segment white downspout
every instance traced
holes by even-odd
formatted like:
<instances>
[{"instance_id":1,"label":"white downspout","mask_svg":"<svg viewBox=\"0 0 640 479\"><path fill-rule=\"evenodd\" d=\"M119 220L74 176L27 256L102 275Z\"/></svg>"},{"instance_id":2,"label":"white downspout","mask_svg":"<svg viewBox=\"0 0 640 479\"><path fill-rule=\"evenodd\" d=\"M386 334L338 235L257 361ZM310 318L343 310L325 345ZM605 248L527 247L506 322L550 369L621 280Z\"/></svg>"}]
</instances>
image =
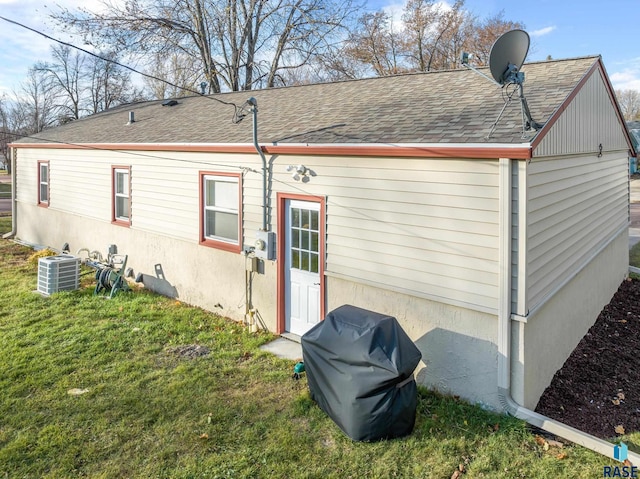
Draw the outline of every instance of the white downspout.
<instances>
[{"instance_id":1,"label":"white downspout","mask_svg":"<svg viewBox=\"0 0 640 479\"><path fill-rule=\"evenodd\" d=\"M499 161L499 195L500 253L499 257L500 265L500 291L498 321L498 396L503 407L507 413L525 421L550 433L575 443L613 459L615 445L579 430L537 413L518 404L511 395L511 265L512 213L511 209L512 201L511 195L512 189L512 161L502 157ZM634 464L640 464L640 454L628 451L628 459Z\"/></svg>"}]
</instances>

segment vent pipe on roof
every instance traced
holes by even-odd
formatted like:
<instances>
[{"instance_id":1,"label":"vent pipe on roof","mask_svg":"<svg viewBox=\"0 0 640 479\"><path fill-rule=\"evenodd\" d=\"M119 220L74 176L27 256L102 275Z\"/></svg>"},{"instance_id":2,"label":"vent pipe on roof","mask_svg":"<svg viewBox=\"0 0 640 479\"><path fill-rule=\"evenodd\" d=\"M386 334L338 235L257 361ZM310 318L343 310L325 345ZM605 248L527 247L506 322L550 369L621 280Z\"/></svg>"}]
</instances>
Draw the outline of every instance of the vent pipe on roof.
<instances>
[{"instance_id":1,"label":"vent pipe on roof","mask_svg":"<svg viewBox=\"0 0 640 479\"><path fill-rule=\"evenodd\" d=\"M134 116L134 112L132 111L130 111L129 114L129 120L127 124L131 124L135 122Z\"/></svg>"}]
</instances>

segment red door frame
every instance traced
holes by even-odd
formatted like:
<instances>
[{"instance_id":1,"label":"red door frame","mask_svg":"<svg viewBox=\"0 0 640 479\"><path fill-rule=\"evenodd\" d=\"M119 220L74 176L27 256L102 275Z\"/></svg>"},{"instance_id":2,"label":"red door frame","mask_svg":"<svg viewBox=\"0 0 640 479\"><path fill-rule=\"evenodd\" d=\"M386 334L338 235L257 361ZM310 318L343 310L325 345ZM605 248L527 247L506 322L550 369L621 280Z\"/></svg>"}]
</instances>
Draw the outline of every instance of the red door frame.
<instances>
[{"instance_id":1,"label":"red door frame","mask_svg":"<svg viewBox=\"0 0 640 479\"><path fill-rule=\"evenodd\" d=\"M278 228L277 257L278 261L277 280L277 316L276 333L280 334L285 332L286 323L285 312L285 294L286 290L285 279L285 243L286 233L284 229L285 224L286 204L286 200L297 200L320 203L319 220L319 258L320 294L320 321L325 317L325 279L324 275L325 255L325 228L326 224L325 211L325 198L320 196L284 193L277 193L276 199L277 203L277 220Z\"/></svg>"}]
</instances>

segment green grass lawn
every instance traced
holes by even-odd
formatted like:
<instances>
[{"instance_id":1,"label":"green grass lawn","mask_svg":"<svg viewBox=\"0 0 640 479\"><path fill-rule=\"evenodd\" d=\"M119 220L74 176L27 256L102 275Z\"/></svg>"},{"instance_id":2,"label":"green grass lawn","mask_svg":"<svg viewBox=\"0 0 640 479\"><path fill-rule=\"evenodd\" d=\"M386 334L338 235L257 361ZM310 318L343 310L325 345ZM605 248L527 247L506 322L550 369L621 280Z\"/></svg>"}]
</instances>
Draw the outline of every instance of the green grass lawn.
<instances>
[{"instance_id":1,"label":"green grass lawn","mask_svg":"<svg viewBox=\"0 0 640 479\"><path fill-rule=\"evenodd\" d=\"M640 243L638 243L631 248L629 255L629 265L635 267L640 268Z\"/></svg>"},{"instance_id":2,"label":"green grass lawn","mask_svg":"<svg viewBox=\"0 0 640 479\"><path fill-rule=\"evenodd\" d=\"M0 198L10 198L11 196L11 184L9 183L0 183Z\"/></svg>"},{"instance_id":3,"label":"green grass lawn","mask_svg":"<svg viewBox=\"0 0 640 479\"><path fill-rule=\"evenodd\" d=\"M33 292L36 286L36 262L26 261L33 251L0 239L0 478L132 477L147 478L448 478L461 466L465 478L602 478L603 466L614 462L577 446L551 447L531 433L523 422L420 389L416 429L408 438L372 443L356 443L347 438L309 397L305 380L291 380L293 362L275 358L257 348L273 337L265 333L251 333L240 325L199 309L143 291L120 294L110 301L93 295L92 275L85 276L82 290L43 297ZM175 347L196 344L210 348L211 354L190 360L175 353ZM0 230L7 229L6 218L0 218ZM86 390L82 395L69 394L73 389Z\"/></svg>"}]
</instances>

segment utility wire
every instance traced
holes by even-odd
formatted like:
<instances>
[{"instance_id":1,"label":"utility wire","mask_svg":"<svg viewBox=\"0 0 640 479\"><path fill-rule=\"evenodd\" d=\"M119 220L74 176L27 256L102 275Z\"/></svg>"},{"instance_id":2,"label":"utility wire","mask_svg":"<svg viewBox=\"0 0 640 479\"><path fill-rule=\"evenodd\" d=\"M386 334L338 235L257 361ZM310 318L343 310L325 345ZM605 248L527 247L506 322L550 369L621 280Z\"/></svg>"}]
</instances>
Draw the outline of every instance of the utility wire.
<instances>
[{"instance_id":1,"label":"utility wire","mask_svg":"<svg viewBox=\"0 0 640 479\"><path fill-rule=\"evenodd\" d=\"M202 95L200 92L179 86L168 81L140 71L119 62L94 53L70 43L57 39L35 29L0 15L0 19L33 32L50 40L77 50L104 61L112 63L142 76L159 81L176 88L181 89L220 103L226 105L234 107L234 113L233 122L238 123L245 116L244 105L240 107L232 102L227 102L214 97ZM222 164L218 164L205 161L195 161L147 154L125 150L115 150L80 144L41 138L32 135L28 135L29 138L59 144L77 147L99 151L115 151L124 154L155 159L211 166L215 166L238 169L244 172L251 172L260 174L264 174L262 171L236 165ZM352 208L340 204L332 200L329 203L357 213L361 216L374 221L379 221L379 219ZM271 180L308 195L312 193L296 185L284 182L275 178L271 174ZM2 133L18 137L19 138L24 136L19 134L2 131Z\"/></svg>"},{"instance_id":2,"label":"utility wire","mask_svg":"<svg viewBox=\"0 0 640 479\"><path fill-rule=\"evenodd\" d=\"M198 95L225 105L234 107L234 113L233 122L235 123L239 122L238 118L240 118L238 114L240 107L232 102L227 102L215 97L206 96L201 93L191 89L177 85L164 79L142 72L134 68L109 58L97 54L68 42L63 41L16 21L0 15L0 19L20 27L28 30L54 42L61 44L80 51L91 56L116 65L131 71L142 76L158 81L179 89Z\"/></svg>"},{"instance_id":3,"label":"utility wire","mask_svg":"<svg viewBox=\"0 0 640 479\"><path fill-rule=\"evenodd\" d=\"M17 137L17 139L24 138L30 138L43 141L43 142L69 146L87 150L111 152L115 152L128 155L147 158L187 163L209 166L216 166L223 167L245 171L250 171L256 173L260 173L259 171L246 167L235 165L215 163L212 163L208 161L202 161L188 160L170 157L148 154L138 152L134 151L121 149L101 148L96 146L79 143L74 143L66 141L61 141L38 137L31 135L23 135L0 130L0 134L8 135Z\"/></svg>"}]
</instances>

